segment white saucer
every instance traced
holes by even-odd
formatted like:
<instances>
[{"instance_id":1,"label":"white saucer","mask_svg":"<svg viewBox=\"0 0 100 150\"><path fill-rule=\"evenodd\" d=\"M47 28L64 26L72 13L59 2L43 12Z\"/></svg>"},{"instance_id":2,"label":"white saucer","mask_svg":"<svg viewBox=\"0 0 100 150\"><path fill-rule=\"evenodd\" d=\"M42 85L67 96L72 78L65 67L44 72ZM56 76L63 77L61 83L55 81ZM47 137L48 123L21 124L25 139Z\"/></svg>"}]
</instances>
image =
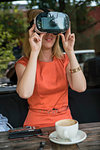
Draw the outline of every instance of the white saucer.
<instances>
[{"instance_id":1,"label":"white saucer","mask_svg":"<svg viewBox=\"0 0 100 150\"><path fill-rule=\"evenodd\" d=\"M86 139L87 135L86 133L80 130L79 129L76 137L75 140L71 141L67 140L64 140L58 137L57 136L56 131L52 132L49 136L50 141L51 141L58 144L67 145L76 144L80 142L81 142Z\"/></svg>"}]
</instances>

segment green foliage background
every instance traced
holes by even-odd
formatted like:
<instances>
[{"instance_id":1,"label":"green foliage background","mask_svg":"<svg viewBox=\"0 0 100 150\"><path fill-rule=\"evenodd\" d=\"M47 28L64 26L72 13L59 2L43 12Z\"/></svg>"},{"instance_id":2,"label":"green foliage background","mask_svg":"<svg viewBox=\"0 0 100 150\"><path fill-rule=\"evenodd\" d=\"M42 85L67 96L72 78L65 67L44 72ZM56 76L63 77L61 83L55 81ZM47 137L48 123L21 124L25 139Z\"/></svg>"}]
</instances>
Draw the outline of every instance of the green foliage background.
<instances>
[{"instance_id":1,"label":"green foliage background","mask_svg":"<svg viewBox=\"0 0 100 150\"><path fill-rule=\"evenodd\" d=\"M17 46L19 42L23 40L24 34L26 30L27 25L26 18L22 15L24 15L23 12L18 11L16 7L15 9L9 9L3 10L5 9L0 10L0 77L3 77L5 74L6 68L7 70L8 62L13 61L15 61L15 56L13 54L13 47Z\"/></svg>"},{"instance_id":2,"label":"green foliage background","mask_svg":"<svg viewBox=\"0 0 100 150\"><path fill-rule=\"evenodd\" d=\"M2 77L7 67L9 61L10 63L11 60L15 60L15 58L12 51L12 47L16 46L16 45L18 41L17 40L13 40L13 38L12 34L7 31L4 31L3 25L0 25L0 77Z\"/></svg>"}]
</instances>

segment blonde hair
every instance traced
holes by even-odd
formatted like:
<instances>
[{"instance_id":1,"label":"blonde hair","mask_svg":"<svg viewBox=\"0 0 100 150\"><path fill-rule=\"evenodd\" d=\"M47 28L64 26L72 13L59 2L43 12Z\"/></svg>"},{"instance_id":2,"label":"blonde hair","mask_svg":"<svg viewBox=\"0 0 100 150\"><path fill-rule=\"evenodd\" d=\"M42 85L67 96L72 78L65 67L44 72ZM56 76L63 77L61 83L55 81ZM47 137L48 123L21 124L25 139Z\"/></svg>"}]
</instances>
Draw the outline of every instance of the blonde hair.
<instances>
[{"instance_id":1,"label":"blonde hair","mask_svg":"<svg viewBox=\"0 0 100 150\"><path fill-rule=\"evenodd\" d=\"M29 58L31 51L31 49L29 41L29 33L27 30L27 33L26 33L23 45L23 52L22 52L25 57ZM52 49L52 55L53 53L52 57L55 56L58 58L60 58L64 55L63 54L62 50L59 44L59 36L58 34L56 40ZM42 12L44 12L40 9L31 9L33 10L29 10L27 13L27 18L29 24L36 16Z\"/></svg>"}]
</instances>

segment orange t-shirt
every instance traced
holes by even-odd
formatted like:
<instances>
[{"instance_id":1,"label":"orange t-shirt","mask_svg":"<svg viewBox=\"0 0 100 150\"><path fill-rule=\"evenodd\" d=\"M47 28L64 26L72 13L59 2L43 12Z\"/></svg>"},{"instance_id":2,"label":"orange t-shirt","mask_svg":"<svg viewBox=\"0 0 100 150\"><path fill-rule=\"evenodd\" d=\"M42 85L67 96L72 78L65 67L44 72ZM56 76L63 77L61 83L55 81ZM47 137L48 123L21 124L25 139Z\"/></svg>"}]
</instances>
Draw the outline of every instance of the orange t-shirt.
<instances>
[{"instance_id":1,"label":"orange t-shirt","mask_svg":"<svg viewBox=\"0 0 100 150\"><path fill-rule=\"evenodd\" d=\"M24 126L33 126L41 128L42 127L54 126L56 121L60 120L61 119L70 119L72 118L69 107L68 106L68 82L66 76L66 68L69 62L67 54L65 54L64 57L65 58L59 59L55 57L54 57L52 62L44 62L37 60L37 65L36 76L35 87L32 95L29 99L28 97L29 110L26 119L24 123ZM15 63L20 63L24 65L25 66L27 66L28 62L28 58L24 57L22 57Z\"/></svg>"}]
</instances>

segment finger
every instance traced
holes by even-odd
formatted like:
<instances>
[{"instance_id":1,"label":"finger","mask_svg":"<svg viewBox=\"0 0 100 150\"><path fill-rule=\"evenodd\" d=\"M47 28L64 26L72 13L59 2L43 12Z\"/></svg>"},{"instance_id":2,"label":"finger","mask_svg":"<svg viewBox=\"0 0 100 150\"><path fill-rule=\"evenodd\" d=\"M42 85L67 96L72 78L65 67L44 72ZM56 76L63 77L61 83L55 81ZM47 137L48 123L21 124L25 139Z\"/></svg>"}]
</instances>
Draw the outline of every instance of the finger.
<instances>
[{"instance_id":1,"label":"finger","mask_svg":"<svg viewBox=\"0 0 100 150\"><path fill-rule=\"evenodd\" d=\"M69 34L71 34L71 20L69 23Z\"/></svg>"},{"instance_id":2,"label":"finger","mask_svg":"<svg viewBox=\"0 0 100 150\"><path fill-rule=\"evenodd\" d=\"M36 37L34 37L34 41L37 42L41 41L40 40L40 38Z\"/></svg>"},{"instance_id":3,"label":"finger","mask_svg":"<svg viewBox=\"0 0 100 150\"><path fill-rule=\"evenodd\" d=\"M74 38L75 40L75 34L73 33L69 35L69 39L73 40Z\"/></svg>"},{"instance_id":4,"label":"finger","mask_svg":"<svg viewBox=\"0 0 100 150\"><path fill-rule=\"evenodd\" d=\"M38 36L39 38L39 34L38 33L34 31L31 36Z\"/></svg>"},{"instance_id":5,"label":"finger","mask_svg":"<svg viewBox=\"0 0 100 150\"><path fill-rule=\"evenodd\" d=\"M40 35L39 35L35 32L33 35L34 38L38 41L40 41L41 37L40 39Z\"/></svg>"},{"instance_id":6,"label":"finger","mask_svg":"<svg viewBox=\"0 0 100 150\"><path fill-rule=\"evenodd\" d=\"M73 33L71 37L71 39L75 41L75 34Z\"/></svg>"},{"instance_id":7,"label":"finger","mask_svg":"<svg viewBox=\"0 0 100 150\"><path fill-rule=\"evenodd\" d=\"M39 37L35 35L33 36L32 36L31 40L33 40L35 42L39 42L40 41L40 37Z\"/></svg>"},{"instance_id":8,"label":"finger","mask_svg":"<svg viewBox=\"0 0 100 150\"><path fill-rule=\"evenodd\" d=\"M39 38L41 37L37 34L39 33L33 32L31 36L31 37L35 37L35 36Z\"/></svg>"},{"instance_id":9,"label":"finger","mask_svg":"<svg viewBox=\"0 0 100 150\"><path fill-rule=\"evenodd\" d=\"M35 26L35 23L29 30L29 34L31 37L34 32Z\"/></svg>"},{"instance_id":10,"label":"finger","mask_svg":"<svg viewBox=\"0 0 100 150\"><path fill-rule=\"evenodd\" d=\"M33 24L33 25L29 30L29 31L33 31L35 28L35 24Z\"/></svg>"},{"instance_id":11,"label":"finger","mask_svg":"<svg viewBox=\"0 0 100 150\"><path fill-rule=\"evenodd\" d=\"M40 36L35 32L33 33L32 34L29 39L34 40L35 42L38 41L36 42L40 41Z\"/></svg>"},{"instance_id":12,"label":"finger","mask_svg":"<svg viewBox=\"0 0 100 150\"><path fill-rule=\"evenodd\" d=\"M67 31L66 29L65 38L67 40L68 40L70 33L70 26Z\"/></svg>"},{"instance_id":13,"label":"finger","mask_svg":"<svg viewBox=\"0 0 100 150\"><path fill-rule=\"evenodd\" d=\"M41 33L40 36L41 40L43 37L46 33Z\"/></svg>"}]
</instances>

